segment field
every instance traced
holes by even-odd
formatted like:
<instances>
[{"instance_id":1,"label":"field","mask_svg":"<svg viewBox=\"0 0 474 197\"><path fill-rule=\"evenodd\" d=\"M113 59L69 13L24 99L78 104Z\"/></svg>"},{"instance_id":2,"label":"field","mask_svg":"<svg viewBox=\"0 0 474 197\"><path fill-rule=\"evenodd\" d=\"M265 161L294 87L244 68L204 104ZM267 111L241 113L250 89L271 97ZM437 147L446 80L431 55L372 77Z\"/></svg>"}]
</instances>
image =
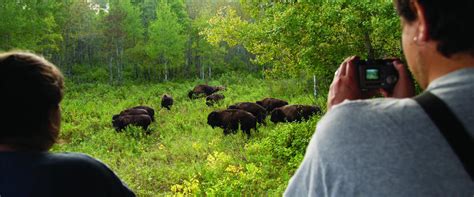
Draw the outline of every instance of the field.
<instances>
[{"instance_id":1,"label":"field","mask_svg":"<svg viewBox=\"0 0 474 197\"><path fill-rule=\"evenodd\" d=\"M325 100L322 96L315 100L312 94L312 83L297 80L269 81L254 78L229 75L208 83L212 85L223 85L228 88L223 92L226 97L222 103L214 107L207 107L203 99L191 100L187 97L187 93L194 85L205 81L173 82L150 84L125 84L118 86L103 84L81 84L68 82L65 97L62 103L62 131L58 144L53 147L53 152L82 152L101 160L114 170L123 181L139 196L152 196L190 194L203 195L264 195L277 196L282 194L291 176L301 161L306 147L314 131L315 125L320 116L315 117L305 122L297 123L273 124L268 117L266 126L260 125L257 132L252 131L252 136L249 140L241 131L234 135L224 136L221 128L213 129L206 124L207 116L211 111L225 107L236 102L260 100L265 97L285 98L291 104L316 104L324 107ZM122 110L137 105L149 105L156 109L156 121L150 126L151 134L146 136L140 128L132 127L121 133L116 133L111 124L111 117ZM163 93L171 94L176 99L171 111L160 108L160 100Z\"/></svg>"}]
</instances>

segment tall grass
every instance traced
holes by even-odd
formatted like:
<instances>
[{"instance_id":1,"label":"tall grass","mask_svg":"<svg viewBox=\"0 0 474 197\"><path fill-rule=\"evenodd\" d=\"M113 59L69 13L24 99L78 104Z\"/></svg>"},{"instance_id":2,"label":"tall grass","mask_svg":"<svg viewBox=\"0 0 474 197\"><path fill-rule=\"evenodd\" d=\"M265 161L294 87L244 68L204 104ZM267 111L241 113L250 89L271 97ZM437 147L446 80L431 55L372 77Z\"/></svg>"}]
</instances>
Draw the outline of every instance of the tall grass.
<instances>
[{"instance_id":1,"label":"tall grass","mask_svg":"<svg viewBox=\"0 0 474 197\"><path fill-rule=\"evenodd\" d=\"M254 102L265 97L274 97L288 100L290 104L313 104L324 105L325 98L313 99L311 85L295 81L266 81L244 76L226 76L214 81L209 81L210 85L223 85L228 88L223 93L226 98L222 103L213 107L206 106L203 99L191 100L187 98L187 92L195 85L204 81L182 82L171 82L155 84L127 84L119 86L113 86L105 84L80 84L68 83L64 100L62 104L62 130L58 144L52 150L58 152L68 151L86 153L102 161L114 170L125 183L140 196L152 196L186 194L230 195L255 194L280 195L284 190L289 179L300 163L319 116L302 123L273 124L267 118L267 126L259 126L258 132L253 131L250 140L240 131L235 135L224 136L222 130L218 128L213 129L207 125L207 116L212 110L224 108L236 102L249 101ZM148 105L156 110L156 121L150 127L151 135L145 135L139 127L131 127L120 133L115 132L111 124L112 115L118 113L122 110L137 105ZM171 111L160 108L161 95L165 93L172 95L176 101Z\"/></svg>"}]
</instances>

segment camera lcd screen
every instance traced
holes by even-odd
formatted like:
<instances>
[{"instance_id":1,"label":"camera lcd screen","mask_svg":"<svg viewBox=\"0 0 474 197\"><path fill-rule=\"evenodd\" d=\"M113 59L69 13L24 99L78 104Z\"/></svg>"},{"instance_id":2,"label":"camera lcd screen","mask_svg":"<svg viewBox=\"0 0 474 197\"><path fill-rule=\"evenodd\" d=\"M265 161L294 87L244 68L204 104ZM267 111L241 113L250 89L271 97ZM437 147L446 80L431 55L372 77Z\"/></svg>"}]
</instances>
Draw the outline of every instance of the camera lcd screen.
<instances>
[{"instance_id":1,"label":"camera lcd screen","mask_svg":"<svg viewBox=\"0 0 474 197\"><path fill-rule=\"evenodd\" d=\"M366 69L366 80L379 80L379 69Z\"/></svg>"}]
</instances>

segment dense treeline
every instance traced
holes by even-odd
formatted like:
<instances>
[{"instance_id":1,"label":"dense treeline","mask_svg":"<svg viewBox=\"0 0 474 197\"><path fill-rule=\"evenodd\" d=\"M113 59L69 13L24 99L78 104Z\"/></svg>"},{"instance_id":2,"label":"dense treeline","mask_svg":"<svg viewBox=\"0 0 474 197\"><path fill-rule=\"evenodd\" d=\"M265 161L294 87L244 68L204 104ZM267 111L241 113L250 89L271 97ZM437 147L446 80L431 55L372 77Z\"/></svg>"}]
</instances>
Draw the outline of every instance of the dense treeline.
<instances>
[{"instance_id":1,"label":"dense treeline","mask_svg":"<svg viewBox=\"0 0 474 197\"><path fill-rule=\"evenodd\" d=\"M0 36L0 50L26 49L42 54L60 66L68 76L79 80L120 82L126 79L159 80L199 78L204 79L230 71L237 71L272 77L309 77L315 74L323 85L327 85L331 74L344 57L353 54L357 54L368 57L400 56L399 35L399 22L390 0L383 0L369 3L362 1L268 1L182 0L20 0L0 2Z\"/></svg>"},{"instance_id":2,"label":"dense treeline","mask_svg":"<svg viewBox=\"0 0 474 197\"><path fill-rule=\"evenodd\" d=\"M134 0L130 1L120 0L21 0L17 1L0 1L0 16L2 20L0 24L0 50L21 49L30 50L41 54L50 59L62 69L70 79L77 79L81 81L100 81L121 82L127 79L156 80L164 81L174 78L209 78L213 72L221 73L226 70L239 66L251 67L246 51L239 47L235 47L227 52L218 47L210 46L199 33L207 25L206 21L214 14L218 7L227 6L239 8L239 2L192 0Z\"/></svg>"}]
</instances>

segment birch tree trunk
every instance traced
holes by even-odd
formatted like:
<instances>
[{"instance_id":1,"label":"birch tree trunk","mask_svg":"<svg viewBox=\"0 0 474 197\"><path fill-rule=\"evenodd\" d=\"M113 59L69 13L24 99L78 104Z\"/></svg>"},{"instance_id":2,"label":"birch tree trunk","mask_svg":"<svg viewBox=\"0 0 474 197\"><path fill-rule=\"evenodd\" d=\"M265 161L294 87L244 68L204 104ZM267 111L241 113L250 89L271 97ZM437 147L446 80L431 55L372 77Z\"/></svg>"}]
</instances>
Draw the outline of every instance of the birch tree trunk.
<instances>
[{"instance_id":1,"label":"birch tree trunk","mask_svg":"<svg viewBox=\"0 0 474 197\"><path fill-rule=\"evenodd\" d=\"M113 82L113 78L114 80L113 75L113 64L112 66L113 57L110 57L109 60L109 81L111 85Z\"/></svg>"}]
</instances>

